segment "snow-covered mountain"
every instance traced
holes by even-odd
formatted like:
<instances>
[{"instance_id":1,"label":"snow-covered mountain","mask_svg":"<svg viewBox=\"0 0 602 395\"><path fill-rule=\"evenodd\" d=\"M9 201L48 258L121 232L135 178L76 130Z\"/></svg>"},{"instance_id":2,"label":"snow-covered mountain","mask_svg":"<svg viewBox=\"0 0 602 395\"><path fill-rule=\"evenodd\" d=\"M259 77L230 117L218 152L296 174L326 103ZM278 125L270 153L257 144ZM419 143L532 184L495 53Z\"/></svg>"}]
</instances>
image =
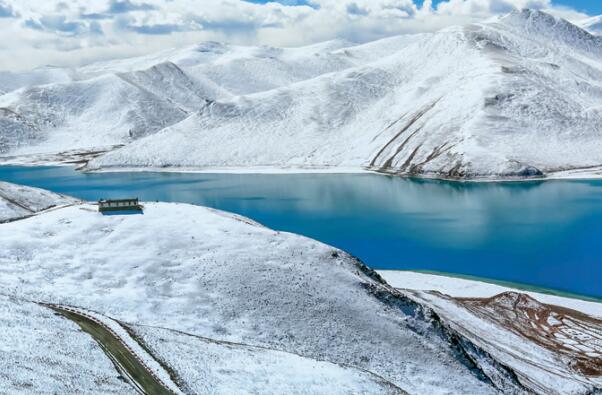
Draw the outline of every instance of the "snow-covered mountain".
<instances>
[{"instance_id":1,"label":"snow-covered mountain","mask_svg":"<svg viewBox=\"0 0 602 395\"><path fill-rule=\"evenodd\" d=\"M339 41L292 49L241 47L212 43L131 59L98 63L70 71L70 81L23 88L0 95L0 151L11 155L120 144L127 145L90 161L87 168L162 167L207 169L274 168L368 169L393 174L459 178L529 176L602 165L602 39L571 23L539 11L521 10L486 22L450 28L436 33L394 37L360 45Z\"/></svg>"}]
</instances>

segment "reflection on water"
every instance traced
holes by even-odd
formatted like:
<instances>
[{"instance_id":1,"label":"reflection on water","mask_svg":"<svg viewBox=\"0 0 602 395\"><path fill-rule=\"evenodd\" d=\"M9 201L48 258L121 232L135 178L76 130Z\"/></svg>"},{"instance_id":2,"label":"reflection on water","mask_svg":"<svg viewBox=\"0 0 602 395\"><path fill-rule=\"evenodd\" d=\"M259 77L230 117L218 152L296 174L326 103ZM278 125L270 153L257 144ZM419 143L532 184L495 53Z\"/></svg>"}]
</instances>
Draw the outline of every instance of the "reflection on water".
<instances>
[{"instance_id":1,"label":"reflection on water","mask_svg":"<svg viewBox=\"0 0 602 395\"><path fill-rule=\"evenodd\" d=\"M553 288L600 297L602 291L602 181L560 181L517 183L454 183L438 181L412 180L366 174L326 175L248 175L157 173L116 173L82 174L68 168L46 167L42 168L0 167L0 180L40 187L90 200L102 198L137 197L141 199L185 202L209 206L245 215L273 228L303 234L344 249L357 256L374 268L423 269L480 276Z\"/></svg>"}]
</instances>

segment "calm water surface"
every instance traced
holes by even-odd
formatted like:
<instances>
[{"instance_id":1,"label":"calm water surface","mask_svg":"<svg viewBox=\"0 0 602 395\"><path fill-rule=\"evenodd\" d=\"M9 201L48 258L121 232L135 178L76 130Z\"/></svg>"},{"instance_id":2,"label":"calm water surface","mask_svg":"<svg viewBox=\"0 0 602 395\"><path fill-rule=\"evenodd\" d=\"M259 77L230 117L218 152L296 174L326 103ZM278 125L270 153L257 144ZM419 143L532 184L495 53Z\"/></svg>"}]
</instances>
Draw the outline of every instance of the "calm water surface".
<instances>
[{"instance_id":1,"label":"calm water surface","mask_svg":"<svg viewBox=\"0 0 602 395\"><path fill-rule=\"evenodd\" d=\"M238 213L252 218L272 228L303 234L343 249L357 256L373 268L427 270L455 273L529 284L602 298L602 181L558 181L515 183L453 183L441 181L410 180L367 174L237 175L225 174L139 173L106 173L84 174L67 167L6 167L0 167L0 180L39 187L89 200L136 196L144 200L176 201L204 205Z\"/></svg>"}]
</instances>

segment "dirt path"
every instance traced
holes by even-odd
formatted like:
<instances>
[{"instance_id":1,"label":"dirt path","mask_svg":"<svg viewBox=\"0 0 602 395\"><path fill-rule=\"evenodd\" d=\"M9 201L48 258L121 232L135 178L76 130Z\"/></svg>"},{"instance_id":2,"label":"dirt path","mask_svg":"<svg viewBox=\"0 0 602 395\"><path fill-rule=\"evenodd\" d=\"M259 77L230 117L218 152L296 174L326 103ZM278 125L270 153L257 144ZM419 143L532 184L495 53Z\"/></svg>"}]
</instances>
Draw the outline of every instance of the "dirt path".
<instances>
[{"instance_id":1,"label":"dirt path","mask_svg":"<svg viewBox=\"0 0 602 395\"><path fill-rule=\"evenodd\" d=\"M43 306L52 309L78 325L84 331L93 337L122 374L127 377L137 391L144 394L161 395L172 395L176 394L157 376L131 348L122 338L109 327L94 317L73 308L51 304L40 304Z\"/></svg>"}]
</instances>

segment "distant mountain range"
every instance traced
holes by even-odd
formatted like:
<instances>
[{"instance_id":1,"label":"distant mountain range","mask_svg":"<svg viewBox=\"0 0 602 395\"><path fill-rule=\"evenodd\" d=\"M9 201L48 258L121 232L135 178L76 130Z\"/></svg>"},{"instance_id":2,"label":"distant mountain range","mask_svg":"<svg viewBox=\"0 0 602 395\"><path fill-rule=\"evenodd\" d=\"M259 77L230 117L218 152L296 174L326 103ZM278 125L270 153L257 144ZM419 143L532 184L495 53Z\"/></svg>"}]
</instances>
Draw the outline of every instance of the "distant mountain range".
<instances>
[{"instance_id":1,"label":"distant mountain range","mask_svg":"<svg viewBox=\"0 0 602 395\"><path fill-rule=\"evenodd\" d=\"M540 11L522 10L486 22L448 28L436 33L398 36L360 45L343 41L332 41L300 48L242 47L211 42L136 58L97 63L75 69L46 68L24 73L0 73L0 133L0 154L8 156L125 144L88 162L87 168L304 169L366 169L399 175L466 179L541 176L565 170L602 166L602 38L594 34L600 31L600 18L591 18L578 26Z\"/></svg>"}]
</instances>

